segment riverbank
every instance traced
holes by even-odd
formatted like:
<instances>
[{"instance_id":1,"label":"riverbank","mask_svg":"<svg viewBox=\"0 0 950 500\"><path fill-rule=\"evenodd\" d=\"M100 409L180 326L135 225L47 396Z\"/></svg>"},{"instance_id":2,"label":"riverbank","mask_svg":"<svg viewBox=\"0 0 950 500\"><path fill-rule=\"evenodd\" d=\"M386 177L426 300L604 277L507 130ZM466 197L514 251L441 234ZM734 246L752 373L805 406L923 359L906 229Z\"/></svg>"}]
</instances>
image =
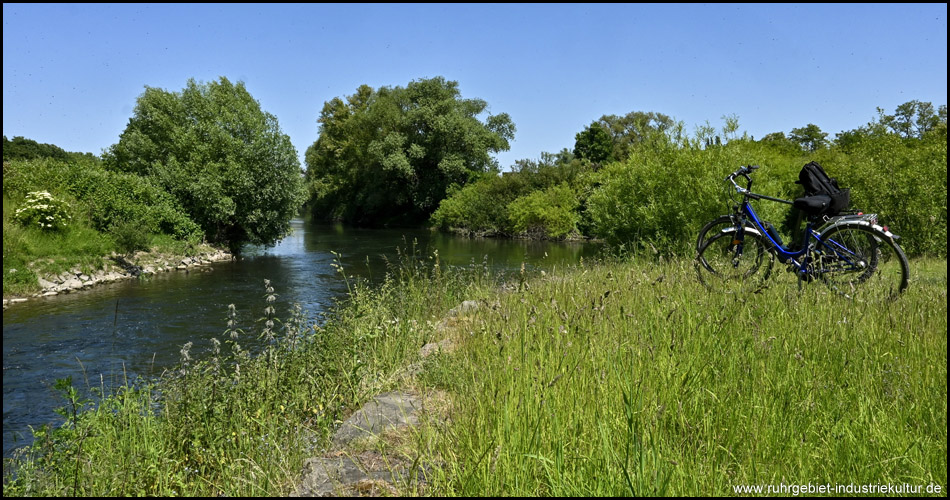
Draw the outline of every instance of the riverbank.
<instances>
[{"instance_id":1,"label":"riverbank","mask_svg":"<svg viewBox=\"0 0 950 500\"><path fill-rule=\"evenodd\" d=\"M711 294L698 283L689 261L644 259L594 263L544 273L527 273L503 294L494 278L476 268L450 269L433 259L412 259L392 270L391 278L375 289L355 284L351 295L319 326L291 320L262 354L250 357L236 343L257 332L224 331L221 346L203 359L183 348L181 365L161 381L162 410L157 412L152 390L121 390L84 414L68 416L61 432L42 435L32 455L23 455L19 477L4 484L4 496L49 495L270 496L327 492L322 474L363 468L368 474L348 493L449 496L510 496L731 495L733 486L767 483L777 476L800 482L816 477L856 484L946 484L946 260L913 260L911 286L899 300L884 307L844 300L817 282L800 288L782 272L761 294ZM352 441L338 449L339 431L387 401L406 415L408 395L419 397L430 410L415 414L415 426L379 432L381 439Z\"/></svg>"},{"instance_id":2,"label":"riverbank","mask_svg":"<svg viewBox=\"0 0 950 500\"><path fill-rule=\"evenodd\" d=\"M39 290L28 294L12 294L3 297L3 308L37 298L46 297L83 290L102 284L128 279L133 279L154 274L175 271L189 271L197 267L205 266L212 263L232 260L235 256L224 250L214 248L208 245L204 245L191 255L177 255L155 249L149 252L139 251L129 256L120 255L114 252L107 256L103 256L97 266L83 266L97 268L96 270L85 270L77 266L67 271L59 273L37 273L34 268L39 267L36 262L28 263L27 268L36 274ZM18 273L18 269L12 269L10 273Z\"/></svg>"}]
</instances>

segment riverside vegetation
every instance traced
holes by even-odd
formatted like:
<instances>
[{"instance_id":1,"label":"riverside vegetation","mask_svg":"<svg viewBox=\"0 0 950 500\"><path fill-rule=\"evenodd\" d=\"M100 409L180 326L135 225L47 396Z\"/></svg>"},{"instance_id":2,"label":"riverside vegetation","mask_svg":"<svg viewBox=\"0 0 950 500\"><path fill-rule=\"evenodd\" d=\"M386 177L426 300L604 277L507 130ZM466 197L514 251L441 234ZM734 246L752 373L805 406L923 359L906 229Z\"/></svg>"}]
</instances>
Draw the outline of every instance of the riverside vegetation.
<instances>
[{"instance_id":1,"label":"riverside vegetation","mask_svg":"<svg viewBox=\"0 0 950 500\"><path fill-rule=\"evenodd\" d=\"M234 324L234 311L222 311L222 335L206 346L182 345L180 365L154 380L128 380L118 389L93 380L57 382L65 401L62 425L35 429L33 445L4 462L4 495L279 495L294 491L304 459L325 449L344 416L377 393L398 388L444 394L443 412L398 439L377 443L382 451L414 465L409 479L396 485L398 493L436 495L731 495L735 485L790 482L946 484L946 227L946 108L913 101L831 141L813 125L759 139L736 135L738 120L729 116L720 134L707 125L688 138L681 124L655 112L605 116L578 134L574 149L521 162L503 176L487 154L506 149L515 129L506 113L477 122L486 102L460 99L456 83L437 78L394 89L359 87L357 94L324 106L320 137L307 152L311 214L363 223L381 213L391 222L415 222L468 233L554 238L597 237L610 242L615 254L543 275L496 276L477 264L455 270L409 249L378 287L346 279L350 294L319 321L296 312L280 320L272 304L280 283L262 286L262 317L255 329ZM205 242L238 250L243 243L273 244L304 199L304 183L289 140L242 86L223 79L209 84L190 82L181 93L147 88L121 140L100 159L19 142L43 153L8 158L4 141L4 295L35 292L37 273L98 266L103 255L166 246L186 254ZM900 300L884 305L847 301L815 283L800 287L778 275L762 294L711 294L698 283L689 260L698 227L729 208L720 180L738 165L754 163L769 167L756 180L760 192L793 199L798 168L815 159L852 191L852 207L874 212L899 235L911 261L911 285ZM447 332L435 327L446 312L467 299L483 305ZM457 345L453 352L420 361L418 349L446 334ZM57 207L34 217L16 213L30 205ZM761 206L764 219L780 220L779 206ZM261 351L248 352L250 335L265 340ZM407 376L405 366L417 363L423 368ZM392 193L372 186L400 186Z\"/></svg>"},{"instance_id":2,"label":"riverside vegetation","mask_svg":"<svg viewBox=\"0 0 950 500\"><path fill-rule=\"evenodd\" d=\"M381 453L413 465L414 474L394 485L398 493L409 495L732 495L734 485L793 483L946 484L947 458L946 261L926 258L912 261L912 285L901 299L885 306L847 301L816 282L800 288L778 276L764 292L749 295L709 294L696 280L689 262L638 257L589 262L543 274L514 274L503 280L477 264L455 269L408 251L379 287L348 281L351 292L318 326L294 313L281 323L270 304L276 289L266 282L261 290L262 317L256 328L242 329L222 310L222 335L207 345L184 345L181 364L157 380L140 380L110 392L95 381L60 381L65 400L61 427L36 429L34 445L16 456L16 474L5 467L4 495L222 495L235 496L284 495L294 491L304 459L329 448L332 432L352 409L379 393L397 388L444 394L443 414L423 418L420 427L376 445ZM419 362L419 346L439 340L434 323L464 299L481 305L443 334L457 346L451 353L426 358L419 373L406 377L405 366ZM241 344L252 335L264 336L267 345L253 357Z\"/></svg>"},{"instance_id":3,"label":"riverside vegetation","mask_svg":"<svg viewBox=\"0 0 950 500\"><path fill-rule=\"evenodd\" d=\"M4 137L3 151L4 297L35 292L39 289L37 276L78 268L87 275L104 266L104 257L114 253L130 255L142 249L183 257L212 252L211 246L228 248L235 255L246 244L272 245L289 231L289 222L304 201L305 192L297 156L288 136L282 133L275 117L263 111L241 83L233 84L225 78L202 84L190 80L181 92L147 87L137 101L132 118L116 143L104 152L101 159L90 154L69 153L56 146L16 137L11 141ZM58 222L54 226L16 215L32 206L45 223L49 216ZM38 205L29 200L41 194L56 202Z\"/></svg>"}]
</instances>

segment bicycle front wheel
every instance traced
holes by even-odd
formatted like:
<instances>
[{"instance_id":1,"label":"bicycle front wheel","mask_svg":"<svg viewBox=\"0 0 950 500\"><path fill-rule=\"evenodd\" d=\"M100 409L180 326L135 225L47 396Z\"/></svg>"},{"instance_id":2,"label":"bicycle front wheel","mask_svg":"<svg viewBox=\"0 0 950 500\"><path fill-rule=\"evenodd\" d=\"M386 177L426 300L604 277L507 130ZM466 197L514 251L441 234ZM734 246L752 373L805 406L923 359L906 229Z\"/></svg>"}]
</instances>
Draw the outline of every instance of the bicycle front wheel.
<instances>
[{"instance_id":1,"label":"bicycle front wheel","mask_svg":"<svg viewBox=\"0 0 950 500\"><path fill-rule=\"evenodd\" d=\"M893 239L882 231L863 224L845 224L831 227L821 234L819 243L816 249L815 272L833 291L846 297L862 301L893 300L900 296L908 286L909 264L903 251Z\"/></svg>"},{"instance_id":2,"label":"bicycle front wheel","mask_svg":"<svg viewBox=\"0 0 950 500\"><path fill-rule=\"evenodd\" d=\"M699 279L706 287L716 291L735 292L754 292L764 287L769 276L775 259L766 240L758 234L746 229L740 239L736 229L722 231L709 236L698 253L694 263Z\"/></svg>"},{"instance_id":3,"label":"bicycle front wheel","mask_svg":"<svg viewBox=\"0 0 950 500\"><path fill-rule=\"evenodd\" d=\"M736 222L734 216L730 215L721 215L710 221L703 226L699 232L696 243L696 249L697 253L701 250L709 235L713 235L725 229L736 227Z\"/></svg>"}]
</instances>

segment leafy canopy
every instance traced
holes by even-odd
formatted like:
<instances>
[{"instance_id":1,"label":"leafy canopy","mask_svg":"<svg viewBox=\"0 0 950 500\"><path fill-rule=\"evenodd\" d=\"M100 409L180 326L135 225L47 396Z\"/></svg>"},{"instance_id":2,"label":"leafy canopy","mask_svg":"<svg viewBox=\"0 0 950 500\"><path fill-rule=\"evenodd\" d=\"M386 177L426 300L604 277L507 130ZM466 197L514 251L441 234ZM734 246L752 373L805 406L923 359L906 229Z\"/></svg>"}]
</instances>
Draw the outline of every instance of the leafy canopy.
<instances>
[{"instance_id":1,"label":"leafy canopy","mask_svg":"<svg viewBox=\"0 0 950 500\"><path fill-rule=\"evenodd\" d=\"M217 81L200 84L191 79L180 93L149 87L138 99L134 113L119 141L103 155L103 161L109 168L149 177L177 198L188 213L202 228L210 241L227 244L236 252L245 243L271 245L289 231L289 222L304 201L305 194L298 157L288 136L282 133L275 117L263 111L241 82L233 84L224 76Z\"/></svg>"},{"instance_id":2,"label":"leafy canopy","mask_svg":"<svg viewBox=\"0 0 950 500\"><path fill-rule=\"evenodd\" d=\"M498 170L497 162L490 154L509 149L509 142L514 136L515 127L508 114L488 115L483 123L478 117L489 108L484 100L462 98L456 82L437 77L410 82L406 87L383 87L377 90L363 84L347 99L335 98L325 104L318 119L320 136L308 149L306 155L307 173L314 216L364 224L379 224L391 222L416 223L425 220L445 197L450 185L463 186L485 172Z\"/></svg>"}]
</instances>

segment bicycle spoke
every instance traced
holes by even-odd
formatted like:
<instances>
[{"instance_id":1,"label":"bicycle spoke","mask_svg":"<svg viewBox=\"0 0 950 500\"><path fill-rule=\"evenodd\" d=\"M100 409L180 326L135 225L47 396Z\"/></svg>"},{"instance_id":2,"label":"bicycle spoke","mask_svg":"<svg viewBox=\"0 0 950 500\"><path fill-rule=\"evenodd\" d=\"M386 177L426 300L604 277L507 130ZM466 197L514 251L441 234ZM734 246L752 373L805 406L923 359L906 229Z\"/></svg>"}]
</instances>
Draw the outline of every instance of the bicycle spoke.
<instances>
[{"instance_id":1,"label":"bicycle spoke","mask_svg":"<svg viewBox=\"0 0 950 500\"><path fill-rule=\"evenodd\" d=\"M907 260L899 246L883 233L867 226L855 225L847 225L833 228L824 234L817 252L816 267L815 271L832 290L846 297L864 301L894 300L906 289L909 271Z\"/></svg>"},{"instance_id":2,"label":"bicycle spoke","mask_svg":"<svg viewBox=\"0 0 950 500\"><path fill-rule=\"evenodd\" d=\"M700 251L695 262L700 281L709 288L719 291L746 292L756 291L762 288L771 271L774 261L774 257L763 240L755 234L746 232L739 244L736 231L725 231L710 237Z\"/></svg>"}]
</instances>

